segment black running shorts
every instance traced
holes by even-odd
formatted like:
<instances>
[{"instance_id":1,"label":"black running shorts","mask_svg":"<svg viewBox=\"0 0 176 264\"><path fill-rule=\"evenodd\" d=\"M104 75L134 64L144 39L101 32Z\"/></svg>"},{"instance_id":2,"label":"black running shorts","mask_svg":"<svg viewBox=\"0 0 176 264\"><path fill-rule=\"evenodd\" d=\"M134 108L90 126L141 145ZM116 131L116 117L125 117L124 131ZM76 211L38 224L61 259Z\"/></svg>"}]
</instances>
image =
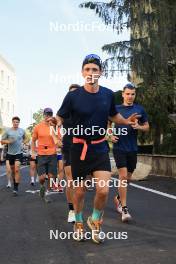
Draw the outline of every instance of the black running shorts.
<instances>
[{"instance_id":1,"label":"black running shorts","mask_svg":"<svg viewBox=\"0 0 176 264\"><path fill-rule=\"evenodd\" d=\"M73 149L71 149L71 167L73 180L75 180L79 179L79 181L83 180L88 176L86 175L91 175L93 172L98 171L106 171L111 172L111 167L110 160L108 152L106 153L91 153L87 152L85 159L84 161L80 160L81 150L79 152L78 150L76 151Z\"/></svg>"},{"instance_id":2,"label":"black running shorts","mask_svg":"<svg viewBox=\"0 0 176 264\"><path fill-rule=\"evenodd\" d=\"M137 160L137 152L122 152L114 150L113 149L114 160L115 158L116 165L118 169L123 168L127 168L127 171L131 173L133 173L136 168Z\"/></svg>"},{"instance_id":3,"label":"black running shorts","mask_svg":"<svg viewBox=\"0 0 176 264\"><path fill-rule=\"evenodd\" d=\"M39 176L43 175L44 174L49 174L49 173L53 175L51 176L57 177L57 155L55 154L53 155L38 155L38 159L37 170Z\"/></svg>"},{"instance_id":4,"label":"black running shorts","mask_svg":"<svg viewBox=\"0 0 176 264\"><path fill-rule=\"evenodd\" d=\"M70 150L66 150L68 151L62 151L62 157L64 158L62 158L64 166L71 166L71 155Z\"/></svg>"},{"instance_id":5,"label":"black running shorts","mask_svg":"<svg viewBox=\"0 0 176 264\"><path fill-rule=\"evenodd\" d=\"M33 159L30 155L30 160L29 158L30 162L33 161L37 164L38 159L37 155L35 159Z\"/></svg>"},{"instance_id":6,"label":"black running shorts","mask_svg":"<svg viewBox=\"0 0 176 264\"><path fill-rule=\"evenodd\" d=\"M6 160L9 160L9 163L11 166L15 164L15 161L19 161L21 164L23 156L22 153L21 154L11 155L12 154L7 154L6 156Z\"/></svg>"}]
</instances>

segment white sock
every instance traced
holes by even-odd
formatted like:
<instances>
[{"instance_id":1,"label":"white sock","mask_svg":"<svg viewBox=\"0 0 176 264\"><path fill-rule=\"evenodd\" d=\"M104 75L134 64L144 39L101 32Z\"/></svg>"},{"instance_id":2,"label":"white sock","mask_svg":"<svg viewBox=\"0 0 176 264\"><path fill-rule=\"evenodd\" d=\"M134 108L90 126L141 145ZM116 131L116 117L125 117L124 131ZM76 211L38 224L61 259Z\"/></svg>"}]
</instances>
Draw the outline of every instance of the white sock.
<instances>
[{"instance_id":1,"label":"white sock","mask_svg":"<svg viewBox=\"0 0 176 264\"><path fill-rule=\"evenodd\" d=\"M11 182L12 181L8 180L8 186L11 186Z\"/></svg>"},{"instance_id":2,"label":"white sock","mask_svg":"<svg viewBox=\"0 0 176 264\"><path fill-rule=\"evenodd\" d=\"M31 178L31 182L34 183L34 177L32 176Z\"/></svg>"},{"instance_id":3,"label":"white sock","mask_svg":"<svg viewBox=\"0 0 176 264\"><path fill-rule=\"evenodd\" d=\"M36 178L36 182L39 182L39 178L37 174Z\"/></svg>"}]
</instances>

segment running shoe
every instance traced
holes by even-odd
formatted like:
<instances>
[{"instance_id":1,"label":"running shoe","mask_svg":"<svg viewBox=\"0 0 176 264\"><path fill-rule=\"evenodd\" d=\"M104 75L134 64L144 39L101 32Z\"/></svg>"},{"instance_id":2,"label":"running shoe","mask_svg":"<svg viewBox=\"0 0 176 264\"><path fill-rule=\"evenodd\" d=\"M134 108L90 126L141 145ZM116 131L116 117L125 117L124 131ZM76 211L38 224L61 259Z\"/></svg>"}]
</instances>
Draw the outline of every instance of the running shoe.
<instances>
[{"instance_id":1,"label":"running shoe","mask_svg":"<svg viewBox=\"0 0 176 264\"><path fill-rule=\"evenodd\" d=\"M84 233L83 223L81 222L75 222L73 229L73 239L80 242L85 240Z\"/></svg>"},{"instance_id":2,"label":"running shoe","mask_svg":"<svg viewBox=\"0 0 176 264\"><path fill-rule=\"evenodd\" d=\"M74 223L75 221L75 215L74 210L70 210L68 214L68 218L67 222L70 223Z\"/></svg>"},{"instance_id":3,"label":"running shoe","mask_svg":"<svg viewBox=\"0 0 176 264\"><path fill-rule=\"evenodd\" d=\"M103 241L104 243L104 237L103 237L100 235L104 233L102 231L101 229L102 219L100 220L92 220L92 218L90 215L87 220L88 227L92 230L92 238L93 242L97 243L98 244L102 243Z\"/></svg>"},{"instance_id":4,"label":"running shoe","mask_svg":"<svg viewBox=\"0 0 176 264\"><path fill-rule=\"evenodd\" d=\"M114 198L114 200L115 206L118 213L122 214L122 206L120 201L117 197L116 195Z\"/></svg>"},{"instance_id":5,"label":"running shoe","mask_svg":"<svg viewBox=\"0 0 176 264\"><path fill-rule=\"evenodd\" d=\"M53 184L53 186L51 190L54 192L56 192L63 193L64 191L63 187L60 185L57 186Z\"/></svg>"},{"instance_id":6,"label":"running shoe","mask_svg":"<svg viewBox=\"0 0 176 264\"><path fill-rule=\"evenodd\" d=\"M44 199L46 203L51 203L52 201L49 195L50 193L47 191L45 194L45 195Z\"/></svg>"},{"instance_id":7,"label":"running shoe","mask_svg":"<svg viewBox=\"0 0 176 264\"><path fill-rule=\"evenodd\" d=\"M60 184L58 187L58 192L60 193L64 193L64 190L62 186Z\"/></svg>"},{"instance_id":8,"label":"running shoe","mask_svg":"<svg viewBox=\"0 0 176 264\"><path fill-rule=\"evenodd\" d=\"M127 207L126 206L122 208L122 222L127 222L131 220L132 218L129 212Z\"/></svg>"},{"instance_id":9,"label":"running shoe","mask_svg":"<svg viewBox=\"0 0 176 264\"><path fill-rule=\"evenodd\" d=\"M17 190L13 190L13 195L14 197L18 196L18 191Z\"/></svg>"},{"instance_id":10,"label":"running shoe","mask_svg":"<svg viewBox=\"0 0 176 264\"><path fill-rule=\"evenodd\" d=\"M50 189L51 192L57 192L58 190L58 185L57 187L54 183L53 185Z\"/></svg>"},{"instance_id":11,"label":"running shoe","mask_svg":"<svg viewBox=\"0 0 176 264\"><path fill-rule=\"evenodd\" d=\"M45 186L43 185L41 185L39 194L42 199L44 198L45 194Z\"/></svg>"}]
</instances>

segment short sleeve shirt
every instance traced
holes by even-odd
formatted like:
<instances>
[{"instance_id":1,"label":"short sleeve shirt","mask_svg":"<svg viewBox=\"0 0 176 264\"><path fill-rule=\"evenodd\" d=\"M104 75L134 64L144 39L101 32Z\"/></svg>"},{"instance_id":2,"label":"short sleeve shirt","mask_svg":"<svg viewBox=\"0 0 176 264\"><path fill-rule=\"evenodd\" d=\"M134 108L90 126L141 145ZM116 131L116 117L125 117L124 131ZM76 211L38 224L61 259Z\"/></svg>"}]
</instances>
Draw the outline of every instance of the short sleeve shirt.
<instances>
[{"instance_id":1,"label":"short sleeve shirt","mask_svg":"<svg viewBox=\"0 0 176 264\"><path fill-rule=\"evenodd\" d=\"M32 137L33 139L37 140L37 147L38 155L51 155L56 154L56 146L53 139L51 132L50 126L49 126L43 122L42 122L35 126Z\"/></svg>"},{"instance_id":2,"label":"short sleeve shirt","mask_svg":"<svg viewBox=\"0 0 176 264\"><path fill-rule=\"evenodd\" d=\"M72 124L72 135L78 138L82 138L88 140L86 141L97 140L103 138L106 134L108 120L109 116L115 116L118 112L115 106L114 93L110 89L100 86L98 93L91 93L86 91L84 87L79 88L74 91L68 93L65 98L57 114L57 115L62 117L64 119L71 118ZM107 142L101 142L103 143L93 145L89 144L88 151L105 152L109 151ZM74 148L79 148L78 144L74 144Z\"/></svg>"},{"instance_id":3,"label":"short sleeve shirt","mask_svg":"<svg viewBox=\"0 0 176 264\"><path fill-rule=\"evenodd\" d=\"M137 152L138 149L137 144L137 138L138 132L129 125L115 125L116 132L117 130L118 132L118 128L126 128L127 132L127 134L122 134L118 135L118 139L117 143L113 144L113 148L115 151L128 152ZM139 114L141 116L139 119L139 124L142 124L148 121L148 118L146 113L144 109L141 105L137 104L133 104L132 106L118 105L116 107L117 111L125 118L127 118L131 115L135 113Z\"/></svg>"},{"instance_id":4,"label":"short sleeve shirt","mask_svg":"<svg viewBox=\"0 0 176 264\"><path fill-rule=\"evenodd\" d=\"M16 129L10 128L11 129L7 129L5 133L2 136L2 140L7 140L5 139L9 140L8 139L13 141L12 143L8 144L8 151L7 153L11 155L21 154L22 152L22 143L25 136L25 132L24 129L20 128Z\"/></svg>"}]
</instances>

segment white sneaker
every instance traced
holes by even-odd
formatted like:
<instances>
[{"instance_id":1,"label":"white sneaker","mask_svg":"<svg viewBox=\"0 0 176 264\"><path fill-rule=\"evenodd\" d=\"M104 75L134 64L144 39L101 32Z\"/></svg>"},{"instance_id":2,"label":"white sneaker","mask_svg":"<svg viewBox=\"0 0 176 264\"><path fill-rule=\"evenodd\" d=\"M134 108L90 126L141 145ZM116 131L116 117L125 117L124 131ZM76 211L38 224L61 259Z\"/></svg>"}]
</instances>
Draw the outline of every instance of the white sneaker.
<instances>
[{"instance_id":1,"label":"white sneaker","mask_svg":"<svg viewBox=\"0 0 176 264\"><path fill-rule=\"evenodd\" d=\"M118 213L122 214L122 207L121 203L119 199L118 200L116 195L114 198L114 200L115 206Z\"/></svg>"},{"instance_id":2,"label":"white sneaker","mask_svg":"<svg viewBox=\"0 0 176 264\"><path fill-rule=\"evenodd\" d=\"M14 197L18 196L18 191L17 190L13 190L13 196L16 196Z\"/></svg>"},{"instance_id":3,"label":"white sneaker","mask_svg":"<svg viewBox=\"0 0 176 264\"><path fill-rule=\"evenodd\" d=\"M131 220L132 218L128 211L128 208L126 207L124 208L122 208L122 222L127 222Z\"/></svg>"},{"instance_id":4,"label":"white sneaker","mask_svg":"<svg viewBox=\"0 0 176 264\"><path fill-rule=\"evenodd\" d=\"M70 223L74 223L75 221L75 214L73 210L70 210L68 214L68 218L67 222Z\"/></svg>"},{"instance_id":5,"label":"white sneaker","mask_svg":"<svg viewBox=\"0 0 176 264\"><path fill-rule=\"evenodd\" d=\"M51 193L47 190L45 193L44 199L46 203L51 203L52 201L50 197L50 195Z\"/></svg>"}]
</instances>

